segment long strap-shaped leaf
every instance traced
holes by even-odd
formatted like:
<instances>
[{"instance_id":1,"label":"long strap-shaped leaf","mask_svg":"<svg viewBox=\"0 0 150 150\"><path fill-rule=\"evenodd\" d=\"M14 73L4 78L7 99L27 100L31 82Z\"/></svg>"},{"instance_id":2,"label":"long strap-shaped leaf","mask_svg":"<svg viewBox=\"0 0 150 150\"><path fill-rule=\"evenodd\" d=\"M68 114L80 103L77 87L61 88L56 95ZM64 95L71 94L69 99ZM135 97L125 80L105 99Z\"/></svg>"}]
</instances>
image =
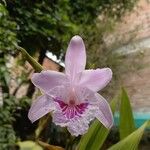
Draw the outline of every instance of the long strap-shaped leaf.
<instances>
[{"instance_id":1,"label":"long strap-shaped leaf","mask_svg":"<svg viewBox=\"0 0 150 150\"><path fill-rule=\"evenodd\" d=\"M16 48L21 51L21 52L24 58L25 56L26 59L35 70L35 71L40 72L43 70L42 66L32 57L29 55L25 49L17 45L15 45Z\"/></svg>"},{"instance_id":2,"label":"long strap-shaped leaf","mask_svg":"<svg viewBox=\"0 0 150 150\"><path fill-rule=\"evenodd\" d=\"M121 94L121 98L120 113L119 124L119 128L120 138L121 140L130 134L135 130L135 125L133 116L132 109L130 103L129 97L128 97L127 93L123 87L122 89Z\"/></svg>"},{"instance_id":3,"label":"long strap-shaped leaf","mask_svg":"<svg viewBox=\"0 0 150 150\"><path fill-rule=\"evenodd\" d=\"M108 135L110 131L111 130L106 129L98 120L95 120L89 129L88 133L87 133L83 136L82 137L78 146L78 150L99 150L103 144ZM114 113L118 99L114 99L112 100L110 105L113 113Z\"/></svg>"},{"instance_id":4,"label":"long strap-shaped leaf","mask_svg":"<svg viewBox=\"0 0 150 150\"><path fill-rule=\"evenodd\" d=\"M138 146L144 132L145 128L150 126L150 121L146 121L143 125L131 134L116 144L114 145L110 148L107 150L136 150Z\"/></svg>"}]
</instances>

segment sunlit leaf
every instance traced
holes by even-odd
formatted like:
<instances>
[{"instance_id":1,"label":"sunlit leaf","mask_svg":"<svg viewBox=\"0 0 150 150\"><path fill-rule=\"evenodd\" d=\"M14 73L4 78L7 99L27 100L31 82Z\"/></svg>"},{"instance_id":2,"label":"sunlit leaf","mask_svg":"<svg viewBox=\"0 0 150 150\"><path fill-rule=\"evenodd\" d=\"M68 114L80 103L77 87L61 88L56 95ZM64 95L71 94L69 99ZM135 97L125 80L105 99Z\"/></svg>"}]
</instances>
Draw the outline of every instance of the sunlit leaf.
<instances>
[{"instance_id":1,"label":"sunlit leaf","mask_svg":"<svg viewBox=\"0 0 150 150\"><path fill-rule=\"evenodd\" d=\"M150 121L146 121L141 127L136 130L131 134L116 144L114 145L110 148L107 150L136 150L141 139L144 132L145 128L150 126Z\"/></svg>"},{"instance_id":2,"label":"sunlit leaf","mask_svg":"<svg viewBox=\"0 0 150 150\"><path fill-rule=\"evenodd\" d=\"M43 148L36 143L32 141L24 141L22 142L18 142L17 144L20 148L20 150L43 150Z\"/></svg>"},{"instance_id":3,"label":"sunlit leaf","mask_svg":"<svg viewBox=\"0 0 150 150\"><path fill-rule=\"evenodd\" d=\"M127 136L135 130L135 125L133 116L132 109L130 103L129 97L128 97L127 93L124 88L122 88L121 97L120 113L119 124L119 128L120 138L121 140Z\"/></svg>"},{"instance_id":4,"label":"sunlit leaf","mask_svg":"<svg viewBox=\"0 0 150 150\"><path fill-rule=\"evenodd\" d=\"M83 136L82 137L79 144L78 149L79 150L88 150L86 149L93 150L99 150L102 146L110 131L111 130L106 129L98 120L95 120L89 129L88 133L87 133ZM117 99L114 99L112 100L110 105L113 113L114 113L116 106L116 105L118 101Z\"/></svg>"}]
</instances>

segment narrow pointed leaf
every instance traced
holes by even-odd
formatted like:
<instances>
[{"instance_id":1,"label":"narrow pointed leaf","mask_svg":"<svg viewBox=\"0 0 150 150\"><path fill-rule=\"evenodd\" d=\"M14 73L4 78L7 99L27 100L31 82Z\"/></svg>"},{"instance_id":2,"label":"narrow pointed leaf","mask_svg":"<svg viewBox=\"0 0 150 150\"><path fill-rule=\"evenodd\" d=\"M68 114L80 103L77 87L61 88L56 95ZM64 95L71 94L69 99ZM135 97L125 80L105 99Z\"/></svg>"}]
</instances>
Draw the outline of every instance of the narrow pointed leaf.
<instances>
[{"instance_id":1,"label":"narrow pointed leaf","mask_svg":"<svg viewBox=\"0 0 150 150\"><path fill-rule=\"evenodd\" d=\"M87 133L83 136L82 137L78 146L78 150L85 150L89 149L94 150L99 150L102 146L110 131L111 130L106 129L98 120L95 120L89 129L88 133ZM116 106L116 105L118 101L117 99L114 99L112 100L110 105L113 113L114 113Z\"/></svg>"},{"instance_id":2,"label":"narrow pointed leaf","mask_svg":"<svg viewBox=\"0 0 150 150\"><path fill-rule=\"evenodd\" d=\"M144 132L145 128L150 126L150 121L146 121L143 125L128 136L119 142L108 149L109 150L137 150L137 148Z\"/></svg>"},{"instance_id":3,"label":"narrow pointed leaf","mask_svg":"<svg viewBox=\"0 0 150 150\"><path fill-rule=\"evenodd\" d=\"M24 58L25 56L25 58L35 70L35 71L40 72L43 70L42 66L32 57L28 54L26 50L21 47L17 45L15 45L18 50L20 50L23 56Z\"/></svg>"},{"instance_id":4,"label":"narrow pointed leaf","mask_svg":"<svg viewBox=\"0 0 150 150\"><path fill-rule=\"evenodd\" d=\"M122 88L121 95L121 101L120 110L119 125L119 129L120 137L121 141L123 139L130 134L135 130L135 125L133 116L132 109L130 103L129 97L128 97L127 93L124 88Z\"/></svg>"}]
</instances>

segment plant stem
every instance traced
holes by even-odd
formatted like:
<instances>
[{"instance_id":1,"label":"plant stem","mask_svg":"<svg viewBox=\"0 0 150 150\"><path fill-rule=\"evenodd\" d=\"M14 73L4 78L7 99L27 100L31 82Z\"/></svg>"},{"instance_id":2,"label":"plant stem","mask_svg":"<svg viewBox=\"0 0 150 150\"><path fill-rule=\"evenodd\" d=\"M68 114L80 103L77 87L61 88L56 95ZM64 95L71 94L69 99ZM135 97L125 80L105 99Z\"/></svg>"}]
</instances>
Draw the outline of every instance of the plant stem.
<instances>
[{"instance_id":1,"label":"plant stem","mask_svg":"<svg viewBox=\"0 0 150 150\"><path fill-rule=\"evenodd\" d=\"M43 69L43 67L31 56L29 54L25 49L17 45L14 46L18 49L17 50L21 51L21 52L23 56L24 58L25 56L25 58L35 70L37 72L41 72Z\"/></svg>"}]
</instances>

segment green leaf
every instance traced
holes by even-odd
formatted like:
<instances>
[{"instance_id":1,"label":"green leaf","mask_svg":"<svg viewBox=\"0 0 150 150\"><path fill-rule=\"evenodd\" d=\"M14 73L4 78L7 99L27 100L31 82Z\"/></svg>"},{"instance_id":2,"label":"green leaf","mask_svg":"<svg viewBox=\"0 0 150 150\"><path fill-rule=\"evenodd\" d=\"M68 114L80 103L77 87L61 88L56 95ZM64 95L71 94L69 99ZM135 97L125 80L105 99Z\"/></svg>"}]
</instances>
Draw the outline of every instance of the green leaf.
<instances>
[{"instance_id":1,"label":"green leaf","mask_svg":"<svg viewBox=\"0 0 150 150\"><path fill-rule=\"evenodd\" d=\"M141 139L144 132L145 128L150 126L150 121L146 121L141 127L136 130L131 134L116 144L114 145L110 148L107 150L136 150Z\"/></svg>"},{"instance_id":2,"label":"green leaf","mask_svg":"<svg viewBox=\"0 0 150 150\"><path fill-rule=\"evenodd\" d=\"M108 135L110 131L110 130L107 129L97 120L96 119L90 127L88 133L87 133L83 136L82 137L78 146L78 150L85 150L89 149L94 150L99 150L103 144ZM110 105L113 113L114 113L118 99L114 99L112 100Z\"/></svg>"},{"instance_id":3,"label":"green leaf","mask_svg":"<svg viewBox=\"0 0 150 150\"><path fill-rule=\"evenodd\" d=\"M121 97L120 113L119 124L119 129L120 137L121 141L123 139L130 134L135 130L135 125L133 116L132 109L130 103L129 97L128 97L127 93L124 88L122 88Z\"/></svg>"},{"instance_id":4,"label":"green leaf","mask_svg":"<svg viewBox=\"0 0 150 150\"><path fill-rule=\"evenodd\" d=\"M20 148L20 150L43 150L43 148L36 143L32 141L24 141L22 142L18 142L17 144Z\"/></svg>"},{"instance_id":5,"label":"green leaf","mask_svg":"<svg viewBox=\"0 0 150 150\"><path fill-rule=\"evenodd\" d=\"M28 54L26 50L21 47L17 45L15 45L18 50L20 50L24 58L25 56L26 59L35 70L35 71L40 72L43 70L42 66L32 57Z\"/></svg>"}]
</instances>

